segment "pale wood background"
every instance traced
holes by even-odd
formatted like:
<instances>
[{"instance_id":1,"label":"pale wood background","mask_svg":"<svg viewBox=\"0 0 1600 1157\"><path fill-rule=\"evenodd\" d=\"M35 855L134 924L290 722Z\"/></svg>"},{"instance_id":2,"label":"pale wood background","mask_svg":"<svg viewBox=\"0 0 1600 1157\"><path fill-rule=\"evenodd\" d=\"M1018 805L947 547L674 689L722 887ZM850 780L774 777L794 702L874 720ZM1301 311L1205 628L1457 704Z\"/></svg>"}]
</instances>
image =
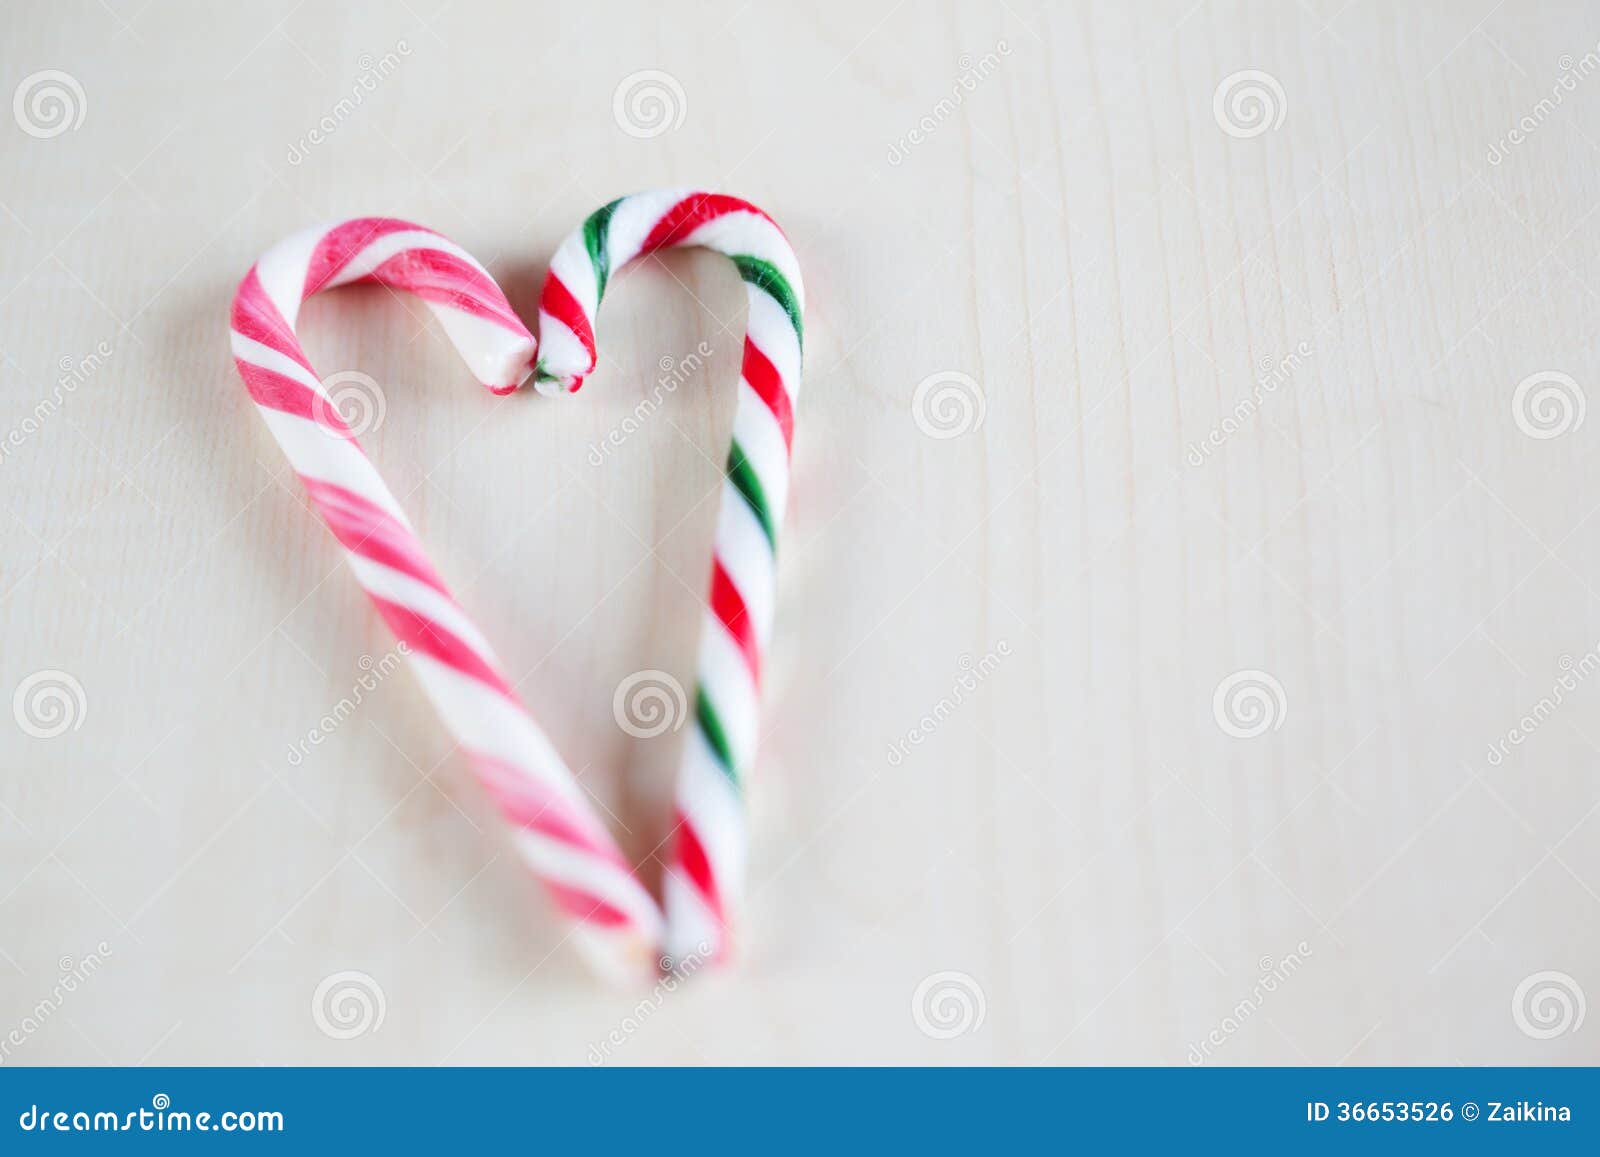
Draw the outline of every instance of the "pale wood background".
<instances>
[{"instance_id":1,"label":"pale wood background","mask_svg":"<svg viewBox=\"0 0 1600 1157\"><path fill-rule=\"evenodd\" d=\"M794 238L809 282L808 357L760 771L745 959L737 972L678 991L612 1054L618 1062L1182 1062L1252 994L1262 960L1301 951L1305 963L1212 1051L1211 1062L1600 1062L1600 1013L1536 1040L1512 1016L1518 984L1548 969L1600 1000L1600 687L1587 682L1498 767L1486 753L1600 638L1600 419L1548 440L1525 435L1511 411L1518 382L1546 370L1598 387L1600 77L1584 76L1553 110L1533 111L1600 38L1600 6L1471 3L701 4L191 4L8 0L0 96L44 68L69 72L85 93L82 125L43 140L0 118L0 432L21 428L61 371L107 341L107 361L0 462L0 691L54 669L82 683L80 726L48 740L0 725L0 1039L51 994L59 961L108 945L107 964L4 1057L6 1062L584 1062L640 997L598 988L580 967L408 673L391 677L299 767L285 754L391 645L250 406L226 353L230 291L258 252L297 227L359 213L397 213L439 228L480 256L530 316L547 255L591 208L636 188L699 183L763 204ZM729 268L699 254L626 274L601 315L602 367L579 398L496 400L477 388L420 307L357 290L312 305L304 332L319 370L360 369L383 386L388 417L366 443L554 738L644 855L659 836L677 739L633 740L612 723L612 689L640 667L688 678L738 349L741 293ZM1285 690L1279 729L1234 739L1213 719L1213 691L1236 669L1267 670ZM917 383L944 370L970 375L985 401L983 425L951 440L926 437L911 413ZM319 1032L310 1001L325 976L366 972L385 994L383 1024L350 1041ZM588 450L648 393L658 362L708 341L711 364L598 468ZM1282 124L1248 139L1225 134L1212 111L1218 83L1242 69L1268 72L1283 89ZM645 68L670 73L685 97L676 129L636 140L612 116L618 83ZM911 1009L920 982L950 970L982 989L985 1017L951 1040L922 1033ZM907 760L887 753L973 661L1004 643L1010 654ZM1311 353L1202 466L1185 454L1302 341ZM402 40L403 61L297 165L288 150ZM947 117L936 109L991 52L1000 60ZM1489 151L1526 115L1538 125L1496 165ZM896 164L890 148L925 116L934 128Z\"/></svg>"}]
</instances>

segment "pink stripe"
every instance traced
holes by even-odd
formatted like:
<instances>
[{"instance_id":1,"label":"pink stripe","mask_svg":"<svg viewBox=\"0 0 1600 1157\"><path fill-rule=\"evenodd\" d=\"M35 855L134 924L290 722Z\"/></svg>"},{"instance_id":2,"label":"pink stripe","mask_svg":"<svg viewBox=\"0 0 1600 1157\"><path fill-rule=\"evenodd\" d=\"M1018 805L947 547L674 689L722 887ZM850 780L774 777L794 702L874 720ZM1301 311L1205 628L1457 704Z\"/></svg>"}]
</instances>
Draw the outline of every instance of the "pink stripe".
<instances>
[{"instance_id":1,"label":"pink stripe","mask_svg":"<svg viewBox=\"0 0 1600 1157\"><path fill-rule=\"evenodd\" d=\"M550 791L516 765L480 751L464 749L480 781L495 800L502 811L513 823L542 833L558 841L580 847L614 864L626 873L629 869L619 849L603 829L597 830L580 815L573 813L567 801Z\"/></svg>"},{"instance_id":2,"label":"pink stripe","mask_svg":"<svg viewBox=\"0 0 1600 1157\"><path fill-rule=\"evenodd\" d=\"M581 922L611 927L618 927L632 922L624 912L589 894L547 879L542 881L546 889L560 908L575 919Z\"/></svg>"},{"instance_id":3,"label":"pink stripe","mask_svg":"<svg viewBox=\"0 0 1600 1157\"><path fill-rule=\"evenodd\" d=\"M363 250L378 238L397 232L416 231L427 233L431 231L405 221L391 218L370 217L353 219L334 227L320 240L309 261L302 297L307 298L320 290L340 272Z\"/></svg>"},{"instance_id":4,"label":"pink stripe","mask_svg":"<svg viewBox=\"0 0 1600 1157\"><path fill-rule=\"evenodd\" d=\"M515 694L495 669L469 645L444 627L406 607L369 592L369 596L399 641L495 691L520 708Z\"/></svg>"},{"instance_id":5,"label":"pink stripe","mask_svg":"<svg viewBox=\"0 0 1600 1157\"><path fill-rule=\"evenodd\" d=\"M531 338L503 295L494 284L473 266L450 254L435 250L415 249L398 254L378 265L366 279L408 290L428 302L447 306L494 322L516 335Z\"/></svg>"},{"instance_id":6,"label":"pink stripe","mask_svg":"<svg viewBox=\"0 0 1600 1157\"><path fill-rule=\"evenodd\" d=\"M232 328L243 336L270 348L292 359L314 374L295 334L268 295L260 282L257 266L252 268L240 285L233 303L231 318Z\"/></svg>"},{"instance_id":7,"label":"pink stripe","mask_svg":"<svg viewBox=\"0 0 1600 1157\"><path fill-rule=\"evenodd\" d=\"M337 539L350 552L372 560L424 583L448 598L449 594L412 532L389 513L358 494L331 482L302 475L301 479L308 493Z\"/></svg>"},{"instance_id":8,"label":"pink stripe","mask_svg":"<svg viewBox=\"0 0 1600 1157\"><path fill-rule=\"evenodd\" d=\"M335 409L305 383L236 357L236 366L252 398L258 405L316 422L331 433L349 438L352 434Z\"/></svg>"}]
</instances>

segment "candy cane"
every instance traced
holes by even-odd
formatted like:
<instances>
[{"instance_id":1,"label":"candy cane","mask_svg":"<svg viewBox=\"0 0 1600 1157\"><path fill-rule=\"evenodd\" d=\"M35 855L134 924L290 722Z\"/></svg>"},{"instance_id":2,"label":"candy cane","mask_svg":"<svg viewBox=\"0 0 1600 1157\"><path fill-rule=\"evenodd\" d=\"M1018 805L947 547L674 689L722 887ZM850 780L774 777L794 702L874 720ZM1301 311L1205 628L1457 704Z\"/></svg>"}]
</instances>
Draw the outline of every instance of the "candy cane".
<instances>
[{"instance_id":1,"label":"candy cane","mask_svg":"<svg viewBox=\"0 0 1600 1157\"><path fill-rule=\"evenodd\" d=\"M314 292L357 282L375 282L414 293L425 301L482 383L498 394L511 392L528 376L535 343L489 274L467 253L430 230L392 219L364 218L296 235L267 252L243 280L233 305L231 342L236 365L264 419L340 544L355 575L408 653L420 683L501 810L515 826L517 850L560 907L576 920L575 937L602 970L624 977L654 970L662 933L661 910L635 876L564 762L519 702L489 645L440 580L401 508L355 440L302 351L294 329L300 306Z\"/></svg>"},{"instance_id":2,"label":"candy cane","mask_svg":"<svg viewBox=\"0 0 1600 1157\"><path fill-rule=\"evenodd\" d=\"M545 392L575 391L595 366L594 318L611 274L643 255L673 247L700 246L731 257L747 287L748 315L734 428L715 538L710 594L699 654L695 726L686 747L677 788L677 840L664 887L669 953L678 958L703 952L718 959L727 951L727 921L741 888L748 842L741 792L757 746L758 684L775 608L775 539L787 495L794 403L801 378L803 290L798 263L781 229L759 208L732 197L696 191L653 191L619 199L596 211L558 250L542 293L536 386Z\"/></svg>"}]
</instances>

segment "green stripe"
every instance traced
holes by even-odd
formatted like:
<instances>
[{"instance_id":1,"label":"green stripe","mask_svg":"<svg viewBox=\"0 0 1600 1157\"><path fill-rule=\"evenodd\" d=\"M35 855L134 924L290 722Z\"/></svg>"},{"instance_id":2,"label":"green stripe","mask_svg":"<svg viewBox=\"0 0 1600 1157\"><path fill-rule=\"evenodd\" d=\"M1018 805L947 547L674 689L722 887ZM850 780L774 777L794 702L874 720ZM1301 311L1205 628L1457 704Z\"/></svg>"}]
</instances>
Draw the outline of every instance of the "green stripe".
<instances>
[{"instance_id":1,"label":"green stripe","mask_svg":"<svg viewBox=\"0 0 1600 1157\"><path fill-rule=\"evenodd\" d=\"M607 238L611 216L623 199L619 198L602 207L587 218L582 227L584 242L594 270L597 285L596 302L603 296L609 274L609 255L607 251Z\"/></svg>"},{"instance_id":2,"label":"green stripe","mask_svg":"<svg viewBox=\"0 0 1600 1157\"><path fill-rule=\"evenodd\" d=\"M797 342L803 343L803 323L797 297L784 275L771 263L749 255L731 255L743 280L767 292L787 313L796 332Z\"/></svg>"},{"instance_id":3,"label":"green stripe","mask_svg":"<svg viewBox=\"0 0 1600 1157\"><path fill-rule=\"evenodd\" d=\"M743 497L757 518L772 548L776 551L776 529L773 524L764 490L739 443L735 438L731 445L726 468L728 479Z\"/></svg>"},{"instance_id":4,"label":"green stripe","mask_svg":"<svg viewBox=\"0 0 1600 1157\"><path fill-rule=\"evenodd\" d=\"M715 710L703 687L698 687L697 691L696 714L701 729L728 778L737 786L738 780L725 731Z\"/></svg>"}]
</instances>

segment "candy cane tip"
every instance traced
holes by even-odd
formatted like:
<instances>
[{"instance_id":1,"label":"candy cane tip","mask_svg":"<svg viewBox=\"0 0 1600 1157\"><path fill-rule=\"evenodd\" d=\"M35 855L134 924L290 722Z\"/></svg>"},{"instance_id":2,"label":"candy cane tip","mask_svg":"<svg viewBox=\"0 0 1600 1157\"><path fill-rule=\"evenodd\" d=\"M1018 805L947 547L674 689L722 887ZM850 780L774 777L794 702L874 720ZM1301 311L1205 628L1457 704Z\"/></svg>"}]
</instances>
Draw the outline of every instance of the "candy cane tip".
<instances>
[{"instance_id":1,"label":"candy cane tip","mask_svg":"<svg viewBox=\"0 0 1600 1157\"><path fill-rule=\"evenodd\" d=\"M535 390L543 396L557 397L578 392L586 379L581 376L561 376L550 374L541 367L534 371L533 376Z\"/></svg>"},{"instance_id":2,"label":"candy cane tip","mask_svg":"<svg viewBox=\"0 0 1600 1157\"><path fill-rule=\"evenodd\" d=\"M533 375L533 368L531 363L522 369L508 384L485 383L487 389L497 396L506 396L515 392L528 382Z\"/></svg>"},{"instance_id":3,"label":"candy cane tip","mask_svg":"<svg viewBox=\"0 0 1600 1157\"><path fill-rule=\"evenodd\" d=\"M569 934L569 939L593 973L606 983L620 990L637 989L648 986L661 976L663 960L651 942L632 932L609 932L581 922L574 925Z\"/></svg>"}]
</instances>

